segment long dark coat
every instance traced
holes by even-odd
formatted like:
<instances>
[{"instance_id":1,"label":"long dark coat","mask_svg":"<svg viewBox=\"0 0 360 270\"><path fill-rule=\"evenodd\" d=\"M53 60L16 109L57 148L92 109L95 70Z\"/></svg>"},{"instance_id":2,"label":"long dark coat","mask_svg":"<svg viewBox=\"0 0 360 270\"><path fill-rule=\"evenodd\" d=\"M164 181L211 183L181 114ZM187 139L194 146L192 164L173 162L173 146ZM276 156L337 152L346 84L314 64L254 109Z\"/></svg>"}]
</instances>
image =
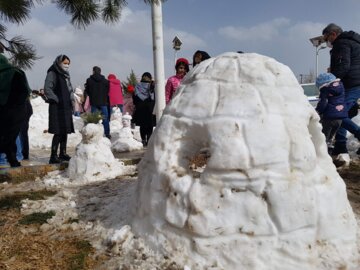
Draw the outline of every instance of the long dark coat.
<instances>
[{"instance_id":1,"label":"long dark coat","mask_svg":"<svg viewBox=\"0 0 360 270\"><path fill-rule=\"evenodd\" d=\"M152 93L154 93L154 84L149 82L142 81L136 85L135 89L135 93L133 97L133 102L135 106L135 111L133 117L135 123L139 126L150 127L154 127L153 118L153 111L155 103L154 99L152 97Z\"/></svg>"},{"instance_id":2,"label":"long dark coat","mask_svg":"<svg viewBox=\"0 0 360 270\"><path fill-rule=\"evenodd\" d=\"M20 131L21 126L25 118L25 102L29 95L30 91L26 76L24 72L10 65L5 57L0 54L0 152L6 153L8 161L11 162L16 161L16 138Z\"/></svg>"},{"instance_id":3,"label":"long dark coat","mask_svg":"<svg viewBox=\"0 0 360 270\"><path fill-rule=\"evenodd\" d=\"M52 134L65 134L74 133L74 127L72 115L73 113L73 109L71 99L71 93L72 89L69 89L69 85L66 80L67 78L69 79L68 73L63 71L55 62L49 69L46 77L44 90L49 102L49 127L48 132Z\"/></svg>"}]
</instances>

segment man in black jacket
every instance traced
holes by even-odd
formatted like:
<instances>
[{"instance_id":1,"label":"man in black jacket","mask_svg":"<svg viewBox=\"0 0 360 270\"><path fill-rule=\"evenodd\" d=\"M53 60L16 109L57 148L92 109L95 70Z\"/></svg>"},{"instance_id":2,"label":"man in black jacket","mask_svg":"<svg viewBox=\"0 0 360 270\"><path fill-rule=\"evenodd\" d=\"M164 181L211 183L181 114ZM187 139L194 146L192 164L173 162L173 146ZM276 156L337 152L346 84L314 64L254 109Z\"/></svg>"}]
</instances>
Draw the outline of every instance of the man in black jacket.
<instances>
[{"instance_id":1,"label":"man in black jacket","mask_svg":"<svg viewBox=\"0 0 360 270\"><path fill-rule=\"evenodd\" d=\"M110 114L109 109L109 82L101 73L101 69L97 66L93 66L93 73L86 81L84 94L89 96L91 108L92 113L100 111L103 116L103 122L105 136L110 139L111 138L110 133L109 118Z\"/></svg>"},{"instance_id":2,"label":"man in black jacket","mask_svg":"<svg viewBox=\"0 0 360 270\"><path fill-rule=\"evenodd\" d=\"M343 119L341 127L336 134L333 155L344 154L348 153L346 145L347 140L346 135L347 131L351 132L360 141L360 127L350 119L357 115L358 110L358 106L357 102L360 97L360 35L353 31L344 31L337 25L332 23L322 30L323 37L329 47L332 48L331 53L330 72L332 73L343 82L345 89L345 102L349 113L348 118Z\"/></svg>"}]
</instances>

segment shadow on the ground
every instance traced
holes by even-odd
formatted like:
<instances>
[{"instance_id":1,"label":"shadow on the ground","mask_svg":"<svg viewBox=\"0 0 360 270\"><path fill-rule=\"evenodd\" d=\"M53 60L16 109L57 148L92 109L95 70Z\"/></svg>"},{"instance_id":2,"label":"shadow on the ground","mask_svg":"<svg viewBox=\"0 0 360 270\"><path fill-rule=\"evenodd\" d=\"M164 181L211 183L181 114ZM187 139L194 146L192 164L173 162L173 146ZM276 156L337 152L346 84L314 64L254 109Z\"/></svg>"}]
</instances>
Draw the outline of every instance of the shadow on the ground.
<instances>
[{"instance_id":1,"label":"shadow on the ground","mask_svg":"<svg viewBox=\"0 0 360 270\"><path fill-rule=\"evenodd\" d=\"M98 221L102 223L105 228L109 228L120 229L123 225L130 224L132 214L134 213L136 205L136 195L137 179L113 179L83 186L80 187L78 191L76 204L79 214L79 218L87 222L94 222Z\"/></svg>"}]
</instances>

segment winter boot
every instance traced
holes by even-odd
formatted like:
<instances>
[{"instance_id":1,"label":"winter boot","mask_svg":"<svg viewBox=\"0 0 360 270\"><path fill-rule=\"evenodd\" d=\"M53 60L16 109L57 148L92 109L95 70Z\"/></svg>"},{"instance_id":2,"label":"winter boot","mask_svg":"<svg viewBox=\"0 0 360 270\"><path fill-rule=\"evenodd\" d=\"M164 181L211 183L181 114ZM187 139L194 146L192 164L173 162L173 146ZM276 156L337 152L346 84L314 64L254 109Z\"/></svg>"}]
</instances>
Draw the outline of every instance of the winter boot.
<instances>
[{"instance_id":1,"label":"winter boot","mask_svg":"<svg viewBox=\"0 0 360 270\"><path fill-rule=\"evenodd\" d=\"M60 144L60 150L59 159L63 161L68 161L72 158L66 153L66 146L63 146L65 145Z\"/></svg>"},{"instance_id":2,"label":"winter boot","mask_svg":"<svg viewBox=\"0 0 360 270\"><path fill-rule=\"evenodd\" d=\"M55 153L53 156L53 153L50 157L49 164L57 164L61 163L61 159L59 159L59 158Z\"/></svg>"},{"instance_id":3,"label":"winter boot","mask_svg":"<svg viewBox=\"0 0 360 270\"><path fill-rule=\"evenodd\" d=\"M58 156L57 153L59 145L59 139L60 139L59 135L55 134L52 141L51 152L50 161L49 159L49 164L56 164L61 163L61 161Z\"/></svg>"},{"instance_id":4,"label":"winter boot","mask_svg":"<svg viewBox=\"0 0 360 270\"><path fill-rule=\"evenodd\" d=\"M68 154L67 155L65 151L60 151L59 158L61 160L65 161L69 161L71 158Z\"/></svg>"},{"instance_id":5,"label":"winter boot","mask_svg":"<svg viewBox=\"0 0 360 270\"><path fill-rule=\"evenodd\" d=\"M69 161L71 158L66 152L67 139L67 135L63 135L60 141L60 150L59 159L63 161Z\"/></svg>"},{"instance_id":6,"label":"winter boot","mask_svg":"<svg viewBox=\"0 0 360 270\"><path fill-rule=\"evenodd\" d=\"M331 155L334 156L338 156L340 154L344 154L348 153L347 147L346 146L346 142L345 144L343 143L336 143L335 141L334 149L332 151Z\"/></svg>"}]
</instances>

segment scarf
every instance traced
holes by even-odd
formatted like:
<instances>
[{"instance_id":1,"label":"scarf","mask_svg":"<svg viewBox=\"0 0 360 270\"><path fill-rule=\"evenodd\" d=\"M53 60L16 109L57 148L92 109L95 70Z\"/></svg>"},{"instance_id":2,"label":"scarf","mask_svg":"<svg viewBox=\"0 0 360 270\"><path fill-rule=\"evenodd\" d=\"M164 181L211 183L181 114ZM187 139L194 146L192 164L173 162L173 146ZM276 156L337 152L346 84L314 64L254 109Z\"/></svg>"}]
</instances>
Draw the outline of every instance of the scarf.
<instances>
[{"instance_id":1,"label":"scarf","mask_svg":"<svg viewBox=\"0 0 360 270\"><path fill-rule=\"evenodd\" d=\"M61 66L61 60L63 56L64 55L60 55L58 56L57 56L52 66L55 70L58 73L65 78L65 79L67 86L69 93L70 91L71 100L74 101L75 99L74 95L74 91L70 80L70 76L69 72L64 70Z\"/></svg>"},{"instance_id":2,"label":"scarf","mask_svg":"<svg viewBox=\"0 0 360 270\"><path fill-rule=\"evenodd\" d=\"M135 90L135 95L141 99L143 101L149 98L150 98L150 82L141 82L137 84L136 83Z\"/></svg>"}]
</instances>

